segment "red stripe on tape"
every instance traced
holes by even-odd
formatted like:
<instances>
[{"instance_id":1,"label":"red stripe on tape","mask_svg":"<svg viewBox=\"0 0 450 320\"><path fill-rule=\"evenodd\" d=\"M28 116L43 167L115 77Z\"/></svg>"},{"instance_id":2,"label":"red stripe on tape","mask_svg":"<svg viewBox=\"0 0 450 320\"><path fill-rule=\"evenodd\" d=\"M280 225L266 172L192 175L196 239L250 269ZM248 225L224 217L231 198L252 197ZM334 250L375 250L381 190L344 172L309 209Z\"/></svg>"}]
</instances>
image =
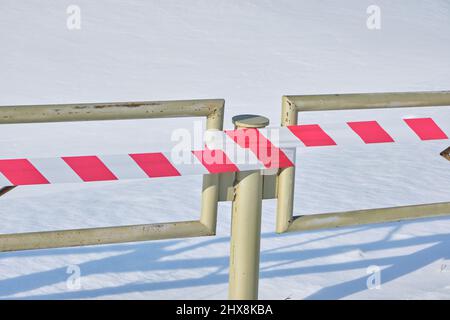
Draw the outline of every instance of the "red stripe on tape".
<instances>
[{"instance_id":1,"label":"red stripe on tape","mask_svg":"<svg viewBox=\"0 0 450 320\"><path fill-rule=\"evenodd\" d=\"M235 172L239 171L238 167L234 164L222 150L213 150L205 148L205 150L195 151L191 151L206 168L209 172L214 174L217 173L231 172Z\"/></svg>"},{"instance_id":2,"label":"red stripe on tape","mask_svg":"<svg viewBox=\"0 0 450 320\"><path fill-rule=\"evenodd\" d=\"M283 168L290 167L294 165L285 154L285 153L274 145L267 139L256 129L252 128L240 129L230 131L226 131L226 134L236 142L240 146L244 148L250 149L263 164L267 168Z\"/></svg>"},{"instance_id":3,"label":"red stripe on tape","mask_svg":"<svg viewBox=\"0 0 450 320\"><path fill-rule=\"evenodd\" d=\"M45 184L49 184L49 181L26 159L12 159L10 160L0 160L0 171L14 186L23 185Z\"/></svg>"},{"instance_id":4,"label":"red stripe on tape","mask_svg":"<svg viewBox=\"0 0 450 320\"><path fill-rule=\"evenodd\" d=\"M421 140L431 140L448 139L448 137L440 128L434 121L432 118L415 118L413 119L403 119L406 123L417 135Z\"/></svg>"},{"instance_id":5,"label":"red stripe on tape","mask_svg":"<svg viewBox=\"0 0 450 320\"><path fill-rule=\"evenodd\" d=\"M362 121L360 122L347 122L347 123L355 133L359 135L362 140L367 144L374 143L381 143L394 142L393 138L379 125L377 121Z\"/></svg>"},{"instance_id":6,"label":"red stripe on tape","mask_svg":"<svg viewBox=\"0 0 450 320\"><path fill-rule=\"evenodd\" d=\"M318 146L329 146L336 145L335 141L318 125L313 124L311 125L298 125L288 126L288 129L300 140L305 144L305 146L311 147Z\"/></svg>"},{"instance_id":7,"label":"red stripe on tape","mask_svg":"<svg viewBox=\"0 0 450 320\"><path fill-rule=\"evenodd\" d=\"M61 157L66 163L84 182L103 181L118 180L117 178L105 165L97 156L76 156L72 157Z\"/></svg>"},{"instance_id":8,"label":"red stripe on tape","mask_svg":"<svg viewBox=\"0 0 450 320\"><path fill-rule=\"evenodd\" d=\"M141 154L130 154L130 156L147 175L152 178L155 177L162 177L179 176L181 175L178 171L162 153L143 153Z\"/></svg>"}]
</instances>

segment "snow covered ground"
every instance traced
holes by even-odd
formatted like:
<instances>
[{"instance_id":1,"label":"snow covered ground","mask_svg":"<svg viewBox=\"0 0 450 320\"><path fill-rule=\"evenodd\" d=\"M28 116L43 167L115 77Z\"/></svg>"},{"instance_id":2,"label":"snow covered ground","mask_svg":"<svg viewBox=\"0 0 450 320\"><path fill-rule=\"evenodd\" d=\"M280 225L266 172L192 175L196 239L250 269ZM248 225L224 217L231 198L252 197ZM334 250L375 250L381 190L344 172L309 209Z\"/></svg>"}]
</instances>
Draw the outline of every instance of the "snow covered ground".
<instances>
[{"instance_id":1,"label":"snow covered ground","mask_svg":"<svg viewBox=\"0 0 450 320\"><path fill-rule=\"evenodd\" d=\"M231 116L242 113L256 113L270 117L273 126L278 124L282 94L442 90L450 88L450 3L446 1L366 1L232 0L100 1L0 0L0 105L217 98L226 98L226 127L231 128ZM442 218L282 235L274 234L275 201L264 201L260 297L264 299L378 299L450 298L450 218ZM0 298L27 298L224 299L227 295L230 214L230 203L221 203L217 237L8 253L0 253ZM296 215L365 208L449 201L450 164L438 155L449 143L437 141L418 144L414 149L399 145L375 145L331 151L327 149L307 150L298 155L295 202ZM1 233L131 224L197 219L199 212L201 177L183 177L149 181L22 187L0 198ZM0 126L0 158L23 156L33 157L101 153L122 153L144 148L149 151L164 149L173 129L181 127L192 129L193 119L152 120ZM432 116L438 112L436 108L420 109L306 113L301 121L328 123L347 120L349 116L385 120L402 114ZM71 3L81 7L81 30L68 30L66 9ZM369 30L366 25L368 5L381 7L381 30ZM366 286L369 265L381 268L381 288L369 290ZM81 288L74 288L66 283L75 265L81 270ZM446 132L450 132L450 106L440 111L449 121L441 124Z\"/></svg>"}]
</instances>

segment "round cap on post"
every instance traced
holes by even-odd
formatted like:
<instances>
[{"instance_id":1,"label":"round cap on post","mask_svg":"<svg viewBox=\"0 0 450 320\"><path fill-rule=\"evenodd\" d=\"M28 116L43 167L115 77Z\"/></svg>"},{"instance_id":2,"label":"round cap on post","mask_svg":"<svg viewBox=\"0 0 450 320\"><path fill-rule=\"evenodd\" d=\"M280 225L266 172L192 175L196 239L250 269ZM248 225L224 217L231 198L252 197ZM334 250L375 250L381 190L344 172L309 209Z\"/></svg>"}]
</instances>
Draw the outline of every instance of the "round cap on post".
<instances>
[{"instance_id":1,"label":"round cap on post","mask_svg":"<svg viewBox=\"0 0 450 320\"><path fill-rule=\"evenodd\" d=\"M270 120L267 118L263 116L255 115L246 114L242 115L238 115L233 117L232 120L233 123L236 128L263 128L269 125Z\"/></svg>"}]
</instances>

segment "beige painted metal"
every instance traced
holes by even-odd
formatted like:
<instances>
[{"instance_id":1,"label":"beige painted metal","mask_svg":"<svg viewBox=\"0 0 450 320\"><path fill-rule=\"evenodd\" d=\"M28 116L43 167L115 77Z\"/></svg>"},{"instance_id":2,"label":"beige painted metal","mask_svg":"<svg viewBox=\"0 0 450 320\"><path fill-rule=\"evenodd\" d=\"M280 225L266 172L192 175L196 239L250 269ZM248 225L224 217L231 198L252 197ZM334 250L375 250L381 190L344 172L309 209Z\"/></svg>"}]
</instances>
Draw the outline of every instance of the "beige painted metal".
<instances>
[{"instance_id":1,"label":"beige painted metal","mask_svg":"<svg viewBox=\"0 0 450 320\"><path fill-rule=\"evenodd\" d=\"M292 220L293 216L294 189L295 179L295 167L290 167L288 168L280 169L278 177L277 211L276 224L276 232L281 233L285 232L288 228Z\"/></svg>"},{"instance_id":2,"label":"beige painted metal","mask_svg":"<svg viewBox=\"0 0 450 320\"><path fill-rule=\"evenodd\" d=\"M434 92L407 92L385 93L370 93L348 94L311 95L295 96L286 96L284 99L289 103L293 104L298 111L314 111L337 110L362 109L391 108L420 107L450 106L450 91L436 91Z\"/></svg>"},{"instance_id":3,"label":"beige painted metal","mask_svg":"<svg viewBox=\"0 0 450 320\"><path fill-rule=\"evenodd\" d=\"M233 201L234 197L234 183L236 179L236 173L221 173L219 180L219 201ZM259 128L266 127L269 123L269 119L265 117L245 114L233 117L233 123L236 128ZM263 182L263 199L275 199L277 196L276 189L277 191L277 171L270 175L268 170L265 170L262 178Z\"/></svg>"},{"instance_id":4,"label":"beige painted metal","mask_svg":"<svg viewBox=\"0 0 450 320\"><path fill-rule=\"evenodd\" d=\"M234 189L235 173L223 173L219 175L219 185L220 183L219 192L219 201L233 201L234 197ZM268 199L277 199L277 171L273 174L264 174L267 172L263 172L263 177L262 175L263 183L263 200Z\"/></svg>"},{"instance_id":5,"label":"beige painted metal","mask_svg":"<svg viewBox=\"0 0 450 320\"><path fill-rule=\"evenodd\" d=\"M0 106L0 124L29 123L54 122L81 121L116 120L131 119L164 118L171 117L198 117L202 116L207 117L213 121L219 121L223 115L224 100L220 99L213 100L191 100L147 102L129 102L107 103L68 104L52 105L35 105L13 106Z\"/></svg>"},{"instance_id":6,"label":"beige painted metal","mask_svg":"<svg viewBox=\"0 0 450 320\"><path fill-rule=\"evenodd\" d=\"M271 172L270 174L266 173L270 170L264 170L263 172L262 170L263 177L262 175L263 181L263 200L268 199L276 199L277 197L277 191L278 185L277 181L278 176L278 172L277 170L272 174Z\"/></svg>"},{"instance_id":7,"label":"beige painted metal","mask_svg":"<svg viewBox=\"0 0 450 320\"><path fill-rule=\"evenodd\" d=\"M218 175L220 175L219 182L220 185L219 190L219 201L233 201L234 197L234 184L236 176L234 172L229 172L227 173L222 173Z\"/></svg>"},{"instance_id":8,"label":"beige painted metal","mask_svg":"<svg viewBox=\"0 0 450 320\"><path fill-rule=\"evenodd\" d=\"M277 233L284 233L288 228L293 216L294 187L295 183L295 166L284 168L279 170L277 182L278 187L277 190L277 207L276 230ZM282 97L282 117L281 122L282 126L297 125L297 111L295 105L290 102L286 97Z\"/></svg>"},{"instance_id":9,"label":"beige painted metal","mask_svg":"<svg viewBox=\"0 0 450 320\"><path fill-rule=\"evenodd\" d=\"M229 291L229 299L236 300L254 300L258 298L261 226L263 182L260 169L255 171L240 172L236 173L236 178L234 186L234 198L232 204L232 224L231 229L230 252ZM244 115L232 118L236 128L245 128L248 120L248 127L255 128L261 128L267 126L269 122L266 117Z\"/></svg>"},{"instance_id":10,"label":"beige painted metal","mask_svg":"<svg viewBox=\"0 0 450 320\"><path fill-rule=\"evenodd\" d=\"M260 171L254 171L240 172L236 174L235 198L232 204L232 224L231 229L230 252L229 289L229 299L236 300L254 300L258 298L259 266L260 252L261 217L262 203L262 179Z\"/></svg>"},{"instance_id":11,"label":"beige painted metal","mask_svg":"<svg viewBox=\"0 0 450 320\"><path fill-rule=\"evenodd\" d=\"M216 235L217 215L219 196L219 175L204 175L203 178L201 207L201 211L200 222L206 227L210 230L211 235Z\"/></svg>"},{"instance_id":12,"label":"beige painted metal","mask_svg":"<svg viewBox=\"0 0 450 320\"><path fill-rule=\"evenodd\" d=\"M282 126L294 125L298 123L298 112L311 111L389 108L424 107L441 107L450 106L450 91L439 91L435 92L415 92L393 93L372 93L350 94L320 95L286 96L282 97L282 107L281 122ZM278 195L276 232L281 233L288 231L301 230L300 224L311 225L312 221L321 221L320 225L326 225L325 221L340 221L338 226L345 226L347 223L352 224L356 221L361 224L366 223L374 223L374 219L378 222L383 222L392 221L397 216L391 212L408 212L395 208L388 208L380 210L387 213L374 216L367 214L360 215L356 218L339 218L343 213L345 217L353 217L352 212L342 213L336 213L304 217L293 217L293 207L295 176L295 168L287 168L279 171L278 178ZM419 214L414 208L415 213L411 213L412 218L429 216L426 210L423 215ZM399 220L408 219L408 214L400 216ZM436 204L436 208L441 208L441 204ZM330 222L331 228L334 222ZM429 206L433 207L435 205L431 204ZM355 210L355 214L359 212Z\"/></svg>"},{"instance_id":13,"label":"beige painted metal","mask_svg":"<svg viewBox=\"0 0 450 320\"><path fill-rule=\"evenodd\" d=\"M234 116L232 119L233 123L235 126L235 128L262 128L267 126L270 122L270 120L266 117L257 115L247 114L241 114L243 115Z\"/></svg>"},{"instance_id":14,"label":"beige painted metal","mask_svg":"<svg viewBox=\"0 0 450 320\"><path fill-rule=\"evenodd\" d=\"M323 214L315 214L295 217L293 221L288 228L287 232L312 230L334 228L339 227L390 222L421 218L434 217L450 215L450 201L443 203L439 203L420 205L404 206L388 208L371 209Z\"/></svg>"},{"instance_id":15,"label":"beige painted metal","mask_svg":"<svg viewBox=\"0 0 450 320\"><path fill-rule=\"evenodd\" d=\"M204 236L208 236L213 235L208 228L198 221L184 221L168 223L124 226L98 228L37 232L9 234L4 234L0 235L0 252L64 247L92 245L143 241Z\"/></svg>"},{"instance_id":16,"label":"beige painted metal","mask_svg":"<svg viewBox=\"0 0 450 320\"><path fill-rule=\"evenodd\" d=\"M75 246L121 242L152 240L196 236L214 235L216 231L217 217L217 209L219 194L219 175L205 175L203 179L201 214L199 221L178 222L130 226L58 231L0 235L0 251L22 250L54 247ZM158 118L177 117L206 117L206 123L207 129L223 130L224 100L220 99L213 100L194 100L150 102L97 103L79 104L20 106L0 106L0 124L82 121ZM1 195L11 190L9 187L2 190Z\"/></svg>"},{"instance_id":17,"label":"beige painted metal","mask_svg":"<svg viewBox=\"0 0 450 320\"><path fill-rule=\"evenodd\" d=\"M212 235L216 235L217 215L220 186L220 175L204 175L203 178L202 194L201 213L200 222L206 226L210 231ZM208 113L206 125L208 130L223 130L224 114L224 101L222 100L220 105L212 108L212 112Z\"/></svg>"}]
</instances>

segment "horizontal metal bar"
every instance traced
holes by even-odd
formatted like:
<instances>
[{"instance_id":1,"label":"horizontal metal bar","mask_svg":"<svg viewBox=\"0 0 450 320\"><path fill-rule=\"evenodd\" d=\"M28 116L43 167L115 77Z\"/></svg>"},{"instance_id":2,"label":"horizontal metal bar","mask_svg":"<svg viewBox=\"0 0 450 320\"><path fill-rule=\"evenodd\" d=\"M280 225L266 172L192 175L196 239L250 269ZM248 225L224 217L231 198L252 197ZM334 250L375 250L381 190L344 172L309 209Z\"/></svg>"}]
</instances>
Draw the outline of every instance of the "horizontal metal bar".
<instances>
[{"instance_id":1,"label":"horizontal metal bar","mask_svg":"<svg viewBox=\"0 0 450 320\"><path fill-rule=\"evenodd\" d=\"M209 100L191 100L148 102L129 102L107 103L68 104L50 105L34 105L12 106L0 106L0 124L29 123L81 121L117 120L126 119L142 119L153 118L178 117L214 116L216 113L218 117L223 114L224 100L220 99L213 99Z\"/></svg>"},{"instance_id":2,"label":"horizontal metal bar","mask_svg":"<svg viewBox=\"0 0 450 320\"><path fill-rule=\"evenodd\" d=\"M97 228L68 230L7 234L0 235L0 252L52 248L93 245L131 242L180 238L206 236L214 235L214 231L209 230L207 227L198 221L183 221L181 222L164 223Z\"/></svg>"},{"instance_id":3,"label":"horizontal metal bar","mask_svg":"<svg viewBox=\"0 0 450 320\"><path fill-rule=\"evenodd\" d=\"M294 217L286 232L304 231L309 230L325 229L348 226L389 222L407 220L421 218L443 216L450 215L450 202L439 203L420 205L406 206L387 208L361 210L344 212L300 216Z\"/></svg>"},{"instance_id":4,"label":"horizontal metal bar","mask_svg":"<svg viewBox=\"0 0 450 320\"><path fill-rule=\"evenodd\" d=\"M284 98L295 105L297 111L314 111L337 110L360 109L392 108L413 107L449 106L450 106L450 91L437 91L435 92L413 92L379 93L342 94L318 95L313 95L285 96Z\"/></svg>"}]
</instances>

